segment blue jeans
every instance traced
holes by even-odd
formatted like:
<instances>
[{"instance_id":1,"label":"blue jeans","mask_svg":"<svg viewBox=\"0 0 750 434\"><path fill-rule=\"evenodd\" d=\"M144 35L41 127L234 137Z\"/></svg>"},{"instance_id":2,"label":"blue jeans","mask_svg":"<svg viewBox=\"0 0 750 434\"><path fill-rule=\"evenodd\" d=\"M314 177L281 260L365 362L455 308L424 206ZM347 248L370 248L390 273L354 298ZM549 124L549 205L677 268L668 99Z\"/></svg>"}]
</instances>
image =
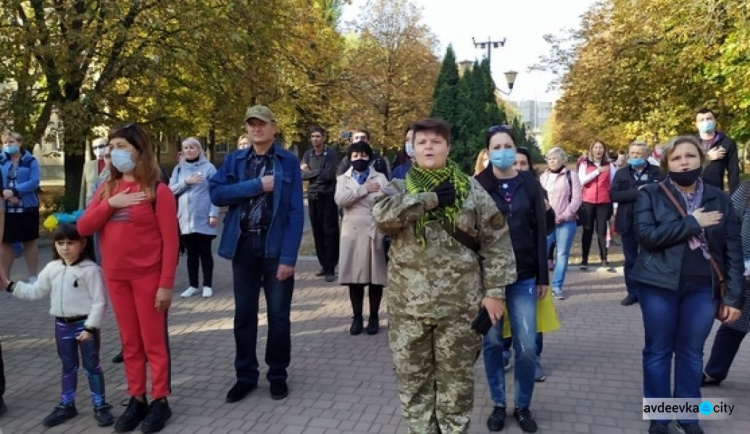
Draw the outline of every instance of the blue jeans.
<instances>
[{"instance_id":1,"label":"blue jeans","mask_svg":"<svg viewBox=\"0 0 750 434\"><path fill-rule=\"evenodd\" d=\"M703 369L703 347L711 330L719 300L714 300L711 281L689 282L681 279L677 292L637 282L637 293L642 312L645 332L645 346L643 350L643 392L645 398L701 398L700 387ZM675 365L674 380L674 390L671 389L671 368L673 356ZM683 424L697 424L696 420L678 421Z\"/></svg>"},{"instance_id":2,"label":"blue jeans","mask_svg":"<svg viewBox=\"0 0 750 434\"><path fill-rule=\"evenodd\" d=\"M537 356L540 357L543 350L543 333L539 332L536 334ZM509 352L512 347L512 337L508 338L503 338L503 350L509 353Z\"/></svg>"},{"instance_id":3,"label":"blue jeans","mask_svg":"<svg viewBox=\"0 0 750 434\"><path fill-rule=\"evenodd\" d=\"M636 289L636 283L632 281L631 272L635 264L639 249L637 240L634 229L632 229L626 234L621 234L622 244L622 248L625 259L624 268L624 274L626 286L628 294L632 294L635 295Z\"/></svg>"},{"instance_id":4,"label":"blue jeans","mask_svg":"<svg viewBox=\"0 0 750 434\"><path fill-rule=\"evenodd\" d=\"M537 358L536 332L537 314L537 300L535 279L528 279L506 286L506 301L512 333L513 346L515 351L515 408L529 408L534 388L535 367ZM505 382L505 374L502 357L503 347L502 330L504 318L493 326L483 339L483 354L487 378L492 398L496 406L506 407Z\"/></svg>"},{"instance_id":5,"label":"blue jeans","mask_svg":"<svg viewBox=\"0 0 750 434\"><path fill-rule=\"evenodd\" d=\"M556 226L555 230L547 236L547 249L549 249L554 242L556 245L556 257L552 280L552 289L556 291L562 291L569 260L570 251L576 234L577 226L575 221L566 221Z\"/></svg>"},{"instance_id":6,"label":"blue jeans","mask_svg":"<svg viewBox=\"0 0 750 434\"><path fill-rule=\"evenodd\" d=\"M68 323L56 318L55 323L55 335L58 353L62 364L62 382L61 405L72 405L75 401L77 387L78 371L82 358L82 363L86 377L88 378L92 402L95 408L105 404L105 393L104 378L99 358L100 334L98 330L93 334L92 340L78 342L77 338L85 327L85 320ZM81 358L79 360L79 350Z\"/></svg>"},{"instance_id":7,"label":"blue jeans","mask_svg":"<svg viewBox=\"0 0 750 434\"><path fill-rule=\"evenodd\" d=\"M234 331L236 350L235 367L238 381L257 385L259 374L259 366L256 354L259 298L261 287L264 291L267 307L268 327L265 360L269 368L267 375L268 381L287 380L287 368L290 363L291 337L290 313L294 283L294 276L280 282L276 277L280 259L265 258L265 235L241 235L237 247L232 263L235 304Z\"/></svg>"}]
</instances>

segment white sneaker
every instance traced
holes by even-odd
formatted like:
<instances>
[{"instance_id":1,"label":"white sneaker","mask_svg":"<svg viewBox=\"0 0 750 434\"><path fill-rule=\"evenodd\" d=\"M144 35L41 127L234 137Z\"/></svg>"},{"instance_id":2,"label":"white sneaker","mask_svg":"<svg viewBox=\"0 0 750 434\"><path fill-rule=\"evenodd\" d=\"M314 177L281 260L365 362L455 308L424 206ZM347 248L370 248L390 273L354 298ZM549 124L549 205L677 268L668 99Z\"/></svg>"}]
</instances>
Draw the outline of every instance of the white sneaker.
<instances>
[{"instance_id":1,"label":"white sneaker","mask_svg":"<svg viewBox=\"0 0 750 434\"><path fill-rule=\"evenodd\" d=\"M30 275L28 279L28 284L32 284L33 285L37 280L37 276L35 275Z\"/></svg>"},{"instance_id":2,"label":"white sneaker","mask_svg":"<svg viewBox=\"0 0 750 434\"><path fill-rule=\"evenodd\" d=\"M208 298L212 297L213 293L212 287L204 286L202 292L202 297L204 298Z\"/></svg>"},{"instance_id":3,"label":"white sneaker","mask_svg":"<svg viewBox=\"0 0 750 434\"><path fill-rule=\"evenodd\" d=\"M184 292L181 293L181 297L184 298L192 297L193 296L197 294L199 290L197 288L190 286L192 287L187 288Z\"/></svg>"}]
</instances>

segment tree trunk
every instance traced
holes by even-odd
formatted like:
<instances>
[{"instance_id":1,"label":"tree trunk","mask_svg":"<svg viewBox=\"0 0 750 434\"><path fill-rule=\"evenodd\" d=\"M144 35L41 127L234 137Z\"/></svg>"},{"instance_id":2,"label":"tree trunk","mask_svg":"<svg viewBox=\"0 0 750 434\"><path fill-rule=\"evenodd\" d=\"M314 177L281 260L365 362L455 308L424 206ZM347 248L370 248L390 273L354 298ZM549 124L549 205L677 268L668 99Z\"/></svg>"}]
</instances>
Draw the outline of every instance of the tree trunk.
<instances>
[{"instance_id":1,"label":"tree trunk","mask_svg":"<svg viewBox=\"0 0 750 434\"><path fill-rule=\"evenodd\" d=\"M84 153L78 153L74 154L70 152L65 152L64 157L65 187L64 207L66 212L71 212L77 209L78 205L85 158Z\"/></svg>"}]
</instances>

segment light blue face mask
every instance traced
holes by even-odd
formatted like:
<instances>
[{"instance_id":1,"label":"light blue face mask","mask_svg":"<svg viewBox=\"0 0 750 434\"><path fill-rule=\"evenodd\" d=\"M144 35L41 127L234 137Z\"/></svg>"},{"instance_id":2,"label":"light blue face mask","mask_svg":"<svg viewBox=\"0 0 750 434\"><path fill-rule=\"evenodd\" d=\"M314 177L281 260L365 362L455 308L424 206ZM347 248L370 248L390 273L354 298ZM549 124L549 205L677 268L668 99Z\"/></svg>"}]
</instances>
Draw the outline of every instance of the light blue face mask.
<instances>
[{"instance_id":1,"label":"light blue face mask","mask_svg":"<svg viewBox=\"0 0 750 434\"><path fill-rule=\"evenodd\" d=\"M490 163L497 168L501 170L506 170L513 166L515 161L516 153L516 149L502 149L491 151L490 156Z\"/></svg>"},{"instance_id":2,"label":"light blue face mask","mask_svg":"<svg viewBox=\"0 0 750 434\"><path fill-rule=\"evenodd\" d=\"M16 145L5 145L4 147L4 151L10 155L14 155L19 153L20 150L18 146Z\"/></svg>"},{"instance_id":3,"label":"light blue face mask","mask_svg":"<svg viewBox=\"0 0 750 434\"><path fill-rule=\"evenodd\" d=\"M121 150L116 149L111 151L111 163L119 172L124 173L129 173L133 171L135 167L135 163L132 159L132 152Z\"/></svg>"},{"instance_id":4,"label":"light blue face mask","mask_svg":"<svg viewBox=\"0 0 750 434\"><path fill-rule=\"evenodd\" d=\"M707 120L698 123L698 128L701 133L711 133L715 131L716 124L714 120Z\"/></svg>"},{"instance_id":5,"label":"light blue face mask","mask_svg":"<svg viewBox=\"0 0 750 434\"><path fill-rule=\"evenodd\" d=\"M645 165L645 159L641 158L636 158L630 157L628 160L628 164L632 167L640 167L644 165Z\"/></svg>"}]
</instances>

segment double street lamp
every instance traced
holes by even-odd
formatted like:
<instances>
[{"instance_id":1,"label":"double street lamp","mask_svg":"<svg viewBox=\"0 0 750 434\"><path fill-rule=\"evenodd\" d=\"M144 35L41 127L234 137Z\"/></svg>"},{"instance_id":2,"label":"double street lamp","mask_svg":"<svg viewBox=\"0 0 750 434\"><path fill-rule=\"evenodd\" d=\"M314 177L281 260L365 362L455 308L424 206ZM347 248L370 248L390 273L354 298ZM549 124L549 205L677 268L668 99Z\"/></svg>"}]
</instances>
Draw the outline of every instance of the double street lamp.
<instances>
[{"instance_id":1,"label":"double street lamp","mask_svg":"<svg viewBox=\"0 0 750 434\"><path fill-rule=\"evenodd\" d=\"M492 41L489 37L487 41L481 42L477 42L473 36L472 41L474 44L475 48L486 49L488 62L491 64L491 53L493 48L497 48L504 47L506 40L504 37L502 40ZM510 91L506 92L498 88L496 89L505 95L509 95L512 91L518 72L513 70L509 70L504 73L509 90Z\"/></svg>"}]
</instances>

